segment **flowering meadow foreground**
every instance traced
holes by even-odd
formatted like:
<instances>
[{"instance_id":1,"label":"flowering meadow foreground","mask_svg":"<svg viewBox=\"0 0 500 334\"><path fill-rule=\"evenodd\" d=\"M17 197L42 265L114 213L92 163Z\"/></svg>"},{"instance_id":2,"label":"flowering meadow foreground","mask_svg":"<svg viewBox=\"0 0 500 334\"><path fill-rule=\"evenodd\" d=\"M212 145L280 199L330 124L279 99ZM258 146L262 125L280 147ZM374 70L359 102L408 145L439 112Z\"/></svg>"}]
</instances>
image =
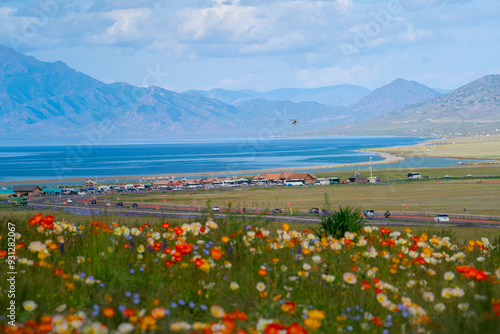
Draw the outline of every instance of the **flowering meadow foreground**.
<instances>
[{"instance_id":1,"label":"flowering meadow foreground","mask_svg":"<svg viewBox=\"0 0 500 334\"><path fill-rule=\"evenodd\" d=\"M268 231L263 223L243 223L236 221L192 223L175 226L168 223L136 226L123 226L98 222L82 225L55 221L53 216L38 214L27 223L16 222L16 261L15 312L9 312L10 300L8 296L8 226L1 226L0 255L1 303L0 330L6 333L143 333L148 332L171 333L295 333L498 333L500 326L500 252L497 245L485 238L458 245L448 237L427 234L415 235L407 228L403 234L383 228L365 227L358 233L345 232L340 239L316 235L310 230L294 231L285 222L280 230ZM15 313L15 327L11 319Z\"/></svg>"}]
</instances>

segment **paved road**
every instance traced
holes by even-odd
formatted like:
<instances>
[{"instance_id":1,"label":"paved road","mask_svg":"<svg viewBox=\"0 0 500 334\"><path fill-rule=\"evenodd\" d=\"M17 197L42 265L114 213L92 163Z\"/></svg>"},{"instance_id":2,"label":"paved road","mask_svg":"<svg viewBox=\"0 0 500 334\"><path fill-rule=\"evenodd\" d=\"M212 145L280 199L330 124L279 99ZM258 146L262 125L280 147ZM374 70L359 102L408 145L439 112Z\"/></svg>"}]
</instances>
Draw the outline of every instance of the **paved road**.
<instances>
[{"instance_id":1,"label":"paved road","mask_svg":"<svg viewBox=\"0 0 500 334\"><path fill-rule=\"evenodd\" d=\"M101 213L105 210L109 213L128 215L136 215L138 214L146 216L151 215L157 216L187 218L196 218L206 216L208 212L192 207L180 207L172 205L145 205L141 204L134 208L130 207L131 203L124 203L124 207L110 206L106 206L103 201L97 198L97 205L91 205L92 196L87 196L83 197L74 195L75 196L49 197L34 197L29 199L29 205L34 206L73 209L83 209ZM415 216L391 216L390 220L383 216L376 215L373 219L367 219L367 223L372 225L395 226L412 226L447 227L485 227L500 228L500 221L477 220L461 219L451 219L450 223L433 223L433 217ZM314 214L299 216L285 215L251 211L242 213L237 210L232 210L230 214L250 218L259 216L263 219L276 221L304 223L319 223L321 220L319 216ZM215 218L223 218L227 217L227 212L214 212Z\"/></svg>"}]
</instances>

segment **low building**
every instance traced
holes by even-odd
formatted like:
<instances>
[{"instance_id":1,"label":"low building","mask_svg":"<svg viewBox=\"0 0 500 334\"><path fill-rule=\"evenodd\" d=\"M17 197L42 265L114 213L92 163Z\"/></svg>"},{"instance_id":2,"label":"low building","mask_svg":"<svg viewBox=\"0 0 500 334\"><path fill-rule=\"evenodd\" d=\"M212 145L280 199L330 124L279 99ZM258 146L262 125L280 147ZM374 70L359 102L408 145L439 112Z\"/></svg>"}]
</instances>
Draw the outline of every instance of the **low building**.
<instances>
[{"instance_id":1,"label":"low building","mask_svg":"<svg viewBox=\"0 0 500 334\"><path fill-rule=\"evenodd\" d=\"M314 174L308 173L303 173L288 171L286 171L281 173L280 179L282 180L299 179L304 181L305 183L314 184L317 178Z\"/></svg>"},{"instance_id":2,"label":"low building","mask_svg":"<svg viewBox=\"0 0 500 334\"><path fill-rule=\"evenodd\" d=\"M37 195L41 193L43 189L38 186L30 185L24 185L22 186L16 186L14 189L14 194L20 196L26 195L28 196Z\"/></svg>"},{"instance_id":3,"label":"low building","mask_svg":"<svg viewBox=\"0 0 500 334\"><path fill-rule=\"evenodd\" d=\"M281 174L279 173L262 173L258 174L253 180L258 181L275 182L279 182L277 181L281 180Z\"/></svg>"},{"instance_id":4,"label":"low building","mask_svg":"<svg viewBox=\"0 0 500 334\"><path fill-rule=\"evenodd\" d=\"M46 188L42 190L44 196L45 195L54 196L61 195L62 191L62 189L58 188Z\"/></svg>"}]
</instances>

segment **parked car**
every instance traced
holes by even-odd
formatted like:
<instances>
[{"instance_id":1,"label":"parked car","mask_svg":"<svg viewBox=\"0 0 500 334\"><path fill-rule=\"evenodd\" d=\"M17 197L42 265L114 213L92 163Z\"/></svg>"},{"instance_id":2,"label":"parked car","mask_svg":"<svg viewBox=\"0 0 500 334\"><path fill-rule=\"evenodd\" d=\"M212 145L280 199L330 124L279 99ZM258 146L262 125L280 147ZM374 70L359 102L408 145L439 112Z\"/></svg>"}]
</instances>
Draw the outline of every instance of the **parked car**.
<instances>
[{"instance_id":1,"label":"parked car","mask_svg":"<svg viewBox=\"0 0 500 334\"><path fill-rule=\"evenodd\" d=\"M72 199L71 198L67 199L66 203L67 202L68 203L72 203Z\"/></svg>"},{"instance_id":2,"label":"parked car","mask_svg":"<svg viewBox=\"0 0 500 334\"><path fill-rule=\"evenodd\" d=\"M116 205L117 206L123 207L123 202L117 202Z\"/></svg>"},{"instance_id":3,"label":"parked car","mask_svg":"<svg viewBox=\"0 0 500 334\"><path fill-rule=\"evenodd\" d=\"M448 215L444 214L439 214L434 217L434 222L449 222L450 220Z\"/></svg>"},{"instance_id":4,"label":"parked car","mask_svg":"<svg viewBox=\"0 0 500 334\"><path fill-rule=\"evenodd\" d=\"M319 209L317 208L313 208L309 210L309 213L315 214L319 214Z\"/></svg>"},{"instance_id":5,"label":"parked car","mask_svg":"<svg viewBox=\"0 0 500 334\"><path fill-rule=\"evenodd\" d=\"M368 209L363 211L363 215L367 218L374 218L375 215L374 210L373 210Z\"/></svg>"},{"instance_id":6,"label":"parked car","mask_svg":"<svg viewBox=\"0 0 500 334\"><path fill-rule=\"evenodd\" d=\"M219 212L220 210L221 209L217 206L213 206L212 209L213 212Z\"/></svg>"},{"instance_id":7,"label":"parked car","mask_svg":"<svg viewBox=\"0 0 500 334\"><path fill-rule=\"evenodd\" d=\"M451 176L447 174L448 175L443 176L446 178L451 178Z\"/></svg>"},{"instance_id":8,"label":"parked car","mask_svg":"<svg viewBox=\"0 0 500 334\"><path fill-rule=\"evenodd\" d=\"M91 202L91 205L97 205L97 202L94 198Z\"/></svg>"},{"instance_id":9,"label":"parked car","mask_svg":"<svg viewBox=\"0 0 500 334\"><path fill-rule=\"evenodd\" d=\"M282 214L283 212L281 209L277 208L276 208L272 210L272 213L275 214Z\"/></svg>"},{"instance_id":10,"label":"parked car","mask_svg":"<svg viewBox=\"0 0 500 334\"><path fill-rule=\"evenodd\" d=\"M132 203L131 208L137 208L138 206L138 204L136 203Z\"/></svg>"},{"instance_id":11,"label":"parked car","mask_svg":"<svg viewBox=\"0 0 500 334\"><path fill-rule=\"evenodd\" d=\"M473 175L471 174L467 174L466 177L473 177Z\"/></svg>"}]
</instances>

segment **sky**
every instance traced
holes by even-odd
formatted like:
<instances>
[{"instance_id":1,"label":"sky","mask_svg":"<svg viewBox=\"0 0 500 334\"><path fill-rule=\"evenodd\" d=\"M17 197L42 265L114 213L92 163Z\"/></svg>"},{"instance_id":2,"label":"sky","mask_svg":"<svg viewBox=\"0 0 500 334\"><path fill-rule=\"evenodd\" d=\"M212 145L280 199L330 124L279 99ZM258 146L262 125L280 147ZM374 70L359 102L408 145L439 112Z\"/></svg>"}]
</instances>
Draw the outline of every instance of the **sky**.
<instances>
[{"instance_id":1,"label":"sky","mask_svg":"<svg viewBox=\"0 0 500 334\"><path fill-rule=\"evenodd\" d=\"M107 83L120 81L139 86L154 85L179 92L191 89L250 89L261 91L287 87L310 88L341 84L353 84L375 89L398 78L417 81L432 88L452 90L485 75L500 73L500 2L496 0L337 0L320 1L286 0L83 0L1 0L0 5L0 44L45 61L63 61L70 67Z\"/></svg>"}]
</instances>

